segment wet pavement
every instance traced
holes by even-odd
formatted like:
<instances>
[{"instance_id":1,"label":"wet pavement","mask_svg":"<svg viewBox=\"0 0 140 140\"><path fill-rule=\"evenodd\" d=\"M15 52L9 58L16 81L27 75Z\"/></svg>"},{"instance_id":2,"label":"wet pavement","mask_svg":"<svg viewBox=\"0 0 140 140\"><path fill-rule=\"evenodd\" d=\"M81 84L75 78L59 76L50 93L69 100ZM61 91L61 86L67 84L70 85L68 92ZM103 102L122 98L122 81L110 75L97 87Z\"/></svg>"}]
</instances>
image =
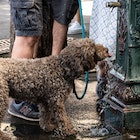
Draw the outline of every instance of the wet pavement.
<instances>
[{"instance_id":1,"label":"wet pavement","mask_svg":"<svg viewBox=\"0 0 140 140\"><path fill-rule=\"evenodd\" d=\"M81 100L76 99L75 95L72 92L68 99L66 103L66 107L68 115L78 133L75 137L66 137L65 140L139 140L140 136L140 133L127 133L122 135L115 130L114 133L108 134L105 136L98 136L93 135L93 132L91 131L93 127L97 127L100 123L99 118L96 112L96 108L95 105L97 98L95 91L96 83L96 74L94 71L89 73L89 82L87 91L85 97ZM12 116L8 114L6 114L5 118L2 124L2 130L9 135L12 139L13 140L63 140L60 138L54 138L52 134L43 132L40 128L37 122L29 122ZM80 78L75 81L76 85L76 90L79 96L82 94L85 86L84 74Z\"/></svg>"}]
</instances>

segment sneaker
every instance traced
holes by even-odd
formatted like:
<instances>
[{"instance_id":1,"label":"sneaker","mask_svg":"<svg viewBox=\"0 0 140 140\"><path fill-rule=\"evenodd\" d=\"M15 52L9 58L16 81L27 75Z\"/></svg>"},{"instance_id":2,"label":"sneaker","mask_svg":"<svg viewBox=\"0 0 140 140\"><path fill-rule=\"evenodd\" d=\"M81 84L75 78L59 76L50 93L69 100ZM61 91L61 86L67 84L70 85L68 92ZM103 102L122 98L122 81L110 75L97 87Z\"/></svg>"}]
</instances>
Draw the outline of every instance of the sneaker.
<instances>
[{"instance_id":1,"label":"sneaker","mask_svg":"<svg viewBox=\"0 0 140 140\"><path fill-rule=\"evenodd\" d=\"M36 105L25 101L25 102L18 103L18 105L14 100L9 107L8 112L10 115L26 120L31 121L39 121L39 111L37 106Z\"/></svg>"},{"instance_id":2,"label":"sneaker","mask_svg":"<svg viewBox=\"0 0 140 140\"><path fill-rule=\"evenodd\" d=\"M67 35L68 34L71 35L75 34L79 34L82 33L82 27L76 20L75 22L70 25L72 26L69 26L68 31ZM86 32L86 28L84 24L84 26Z\"/></svg>"}]
</instances>

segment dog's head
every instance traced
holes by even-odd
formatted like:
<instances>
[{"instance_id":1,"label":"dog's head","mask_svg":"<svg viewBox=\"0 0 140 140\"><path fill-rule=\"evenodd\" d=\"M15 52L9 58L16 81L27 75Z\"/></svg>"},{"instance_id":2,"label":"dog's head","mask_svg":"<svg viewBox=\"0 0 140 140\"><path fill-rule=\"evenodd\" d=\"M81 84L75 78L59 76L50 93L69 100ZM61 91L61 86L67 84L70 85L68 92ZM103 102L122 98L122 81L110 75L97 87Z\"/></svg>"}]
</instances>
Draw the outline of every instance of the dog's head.
<instances>
[{"instance_id":1,"label":"dog's head","mask_svg":"<svg viewBox=\"0 0 140 140\"><path fill-rule=\"evenodd\" d=\"M77 40L76 45L76 46L80 46L83 53L82 55L84 56L83 61L83 66L85 71L87 71L93 69L97 63L99 61L103 60L108 57L112 57L111 56L109 53L109 52L108 48L105 47L101 44L95 44L93 40L88 38L83 38L85 39L81 39Z\"/></svg>"},{"instance_id":2,"label":"dog's head","mask_svg":"<svg viewBox=\"0 0 140 140\"><path fill-rule=\"evenodd\" d=\"M62 50L60 54L61 62L62 67L65 69L67 74L65 75L69 75L73 73L74 76L75 74L75 77L79 75L85 71L87 71L93 69L97 63L97 61L100 61L104 59L109 56L108 51L109 50L101 45L95 44L93 40L88 38L83 38L85 39L77 39L70 43L66 48ZM69 69L69 73L68 71Z\"/></svg>"},{"instance_id":3,"label":"dog's head","mask_svg":"<svg viewBox=\"0 0 140 140\"><path fill-rule=\"evenodd\" d=\"M96 64L98 63L96 62L103 60L108 57L112 57L111 56L109 53L109 52L108 48L105 47L101 44L96 44L95 47L95 52L94 59Z\"/></svg>"}]
</instances>

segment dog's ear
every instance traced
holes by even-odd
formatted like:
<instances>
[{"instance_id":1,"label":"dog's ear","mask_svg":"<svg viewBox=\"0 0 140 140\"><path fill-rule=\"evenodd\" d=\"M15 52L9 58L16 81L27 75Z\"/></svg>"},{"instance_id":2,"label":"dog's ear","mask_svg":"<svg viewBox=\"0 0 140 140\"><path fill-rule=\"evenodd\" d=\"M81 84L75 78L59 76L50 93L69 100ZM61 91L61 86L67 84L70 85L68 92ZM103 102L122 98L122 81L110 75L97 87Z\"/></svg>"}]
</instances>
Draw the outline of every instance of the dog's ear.
<instances>
[{"instance_id":1,"label":"dog's ear","mask_svg":"<svg viewBox=\"0 0 140 140\"><path fill-rule=\"evenodd\" d=\"M96 64L95 64L93 61L91 65L91 63L87 61L83 61L83 69L84 71L88 71L94 68Z\"/></svg>"}]
</instances>

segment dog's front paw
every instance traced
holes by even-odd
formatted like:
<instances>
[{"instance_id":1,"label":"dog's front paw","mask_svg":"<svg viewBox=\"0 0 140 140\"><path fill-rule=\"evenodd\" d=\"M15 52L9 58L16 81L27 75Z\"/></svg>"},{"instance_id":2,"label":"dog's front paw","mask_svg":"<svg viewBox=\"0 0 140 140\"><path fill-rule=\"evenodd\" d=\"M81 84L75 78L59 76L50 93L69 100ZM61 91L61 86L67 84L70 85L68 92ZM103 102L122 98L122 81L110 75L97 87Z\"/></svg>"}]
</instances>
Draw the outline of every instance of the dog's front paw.
<instances>
[{"instance_id":1,"label":"dog's front paw","mask_svg":"<svg viewBox=\"0 0 140 140\"><path fill-rule=\"evenodd\" d=\"M53 131L56 127L56 125L52 124L48 124L47 127L47 131Z\"/></svg>"},{"instance_id":2,"label":"dog's front paw","mask_svg":"<svg viewBox=\"0 0 140 140\"><path fill-rule=\"evenodd\" d=\"M72 130L69 130L65 132L66 134L66 136L73 136L77 134L77 131L74 129L70 129Z\"/></svg>"}]
</instances>

